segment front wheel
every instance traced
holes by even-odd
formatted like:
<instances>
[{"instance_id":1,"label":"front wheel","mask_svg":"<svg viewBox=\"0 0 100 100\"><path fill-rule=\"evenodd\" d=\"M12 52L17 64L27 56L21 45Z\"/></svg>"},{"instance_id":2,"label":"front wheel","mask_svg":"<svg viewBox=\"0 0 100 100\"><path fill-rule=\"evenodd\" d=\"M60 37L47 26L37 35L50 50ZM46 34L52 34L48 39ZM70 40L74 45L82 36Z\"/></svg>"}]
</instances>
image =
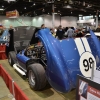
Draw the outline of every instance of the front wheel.
<instances>
[{"instance_id":1,"label":"front wheel","mask_svg":"<svg viewBox=\"0 0 100 100\"><path fill-rule=\"evenodd\" d=\"M45 87L46 83L45 71L42 65L40 64L32 64L28 66L28 80L30 87L34 90L40 90Z\"/></svg>"},{"instance_id":2,"label":"front wheel","mask_svg":"<svg viewBox=\"0 0 100 100\"><path fill-rule=\"evenodd\" d=\"M16 53L14 51L10 51L12 52L9 52L8 57L8 61L11 66L13 66L13 63L14 65L17 60L16 57Z\"/></svg>"}]
</instances>

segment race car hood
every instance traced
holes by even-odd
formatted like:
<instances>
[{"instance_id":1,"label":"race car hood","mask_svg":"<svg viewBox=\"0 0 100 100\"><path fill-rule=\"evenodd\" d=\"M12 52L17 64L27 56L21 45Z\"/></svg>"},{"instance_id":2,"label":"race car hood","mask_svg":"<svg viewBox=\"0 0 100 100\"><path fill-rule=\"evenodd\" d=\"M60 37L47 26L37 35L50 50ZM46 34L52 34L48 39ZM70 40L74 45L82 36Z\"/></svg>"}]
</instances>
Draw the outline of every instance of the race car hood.
<instances>
[{"instance_id":1,"label":"race car hood","mask_svg":"<svg viewBox=\"0 0 100 100\"><path fill-rule=\"evenodd\" d=\"M76 84L77 74L87 76L85 77L90 77L91 73L91 70L93 62L95 67L100 65L100 61L99 60L100 56L98 56L99 52L100 52L99 50L100 46L99 42L96 37L91 30L91 33L90 31L92 38L88 38L88 39L84 37L85 38L79 38L73 39L73 38L61 40L58 40L52 36L49 29L43 29L38 32L38 36L41 40L42 41L46 51L47 60L47 64L46 75L49 82L52 87L56 90L60 92L67 92L71 90L71 89L76 87ZM98 62L97 63L97 59L96 61L97 57L98 58Z\"/></svg>"}]
</instances>

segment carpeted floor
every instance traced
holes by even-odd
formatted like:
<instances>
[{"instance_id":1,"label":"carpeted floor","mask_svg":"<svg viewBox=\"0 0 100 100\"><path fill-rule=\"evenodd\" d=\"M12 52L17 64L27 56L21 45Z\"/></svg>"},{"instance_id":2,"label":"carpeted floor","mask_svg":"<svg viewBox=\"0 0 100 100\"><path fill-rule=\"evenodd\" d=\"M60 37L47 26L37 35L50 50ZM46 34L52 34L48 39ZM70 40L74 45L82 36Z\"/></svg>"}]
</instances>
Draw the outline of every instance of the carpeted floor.
<instances>
[{"instance_id":1,"label":"carpeted floor","mask_svg":"<svg viewBox=\"0 0 100 100\"><path fill-rule=\"evenodd\" d=\"M75 100L75 96L76 94L75 90L72 90L71 92L64 94L59 93L57 92L52 88L51 87L49 84L46 86L44 90L40 91L35 91L31 90L29 86L26 78L24 77L23 77L10 66L7 60L1 60L0 63L5 69L13 79L23 91L27 96L30 100ZM0 93L0 97L6 97L4 99L0 98L0 100L8 100L10 99L6 99L7 95L9 94L9 91L8 90L4 90L3 90L4 92ZM2 88L4 87L0 86L0 90L4 89ZM8 91L8 92L5 96L5 92L7 91ZM0 84L1 86L1 82Z\"/></svg>"}]
</instances>

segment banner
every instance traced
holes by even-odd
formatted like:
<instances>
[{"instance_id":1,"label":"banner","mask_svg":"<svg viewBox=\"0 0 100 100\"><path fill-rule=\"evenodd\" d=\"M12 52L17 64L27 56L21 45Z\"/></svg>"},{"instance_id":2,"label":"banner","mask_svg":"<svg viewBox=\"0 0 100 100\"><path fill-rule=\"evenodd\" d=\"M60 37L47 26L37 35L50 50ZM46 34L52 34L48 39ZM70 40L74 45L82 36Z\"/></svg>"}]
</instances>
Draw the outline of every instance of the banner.
<instances>
[{"instance_id":1,"label":"banner","mask_svg":"<svg viewBox=\"0 0 100 100\"><path fill-rule=\"evenodd\" d=\"M77 85L76 96L76 100L100 100L100 84L96 83L91 80L85 78L81 76L78 76Z\"/></svg>"},{"instance_id":2,"label":"banner","mask_svg":"<svg viewBox=\"0 0 100 100\"><path fill-rule=\"evenodd\" d=\"M6 17L11 18L18 18L19 16L19 12L16 10L12 11L10 11L6 12Z\"/></svg>"}]
</instances>

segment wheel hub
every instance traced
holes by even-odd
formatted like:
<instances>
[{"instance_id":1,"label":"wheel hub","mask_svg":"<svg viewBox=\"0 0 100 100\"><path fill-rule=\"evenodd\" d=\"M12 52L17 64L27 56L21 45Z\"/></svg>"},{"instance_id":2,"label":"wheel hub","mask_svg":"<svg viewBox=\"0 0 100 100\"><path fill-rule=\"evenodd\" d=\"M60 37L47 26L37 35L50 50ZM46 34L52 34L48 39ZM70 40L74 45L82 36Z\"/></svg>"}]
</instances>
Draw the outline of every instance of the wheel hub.
<instances>
[{"instance_id":1,"label":"wheel hub","mask_svg":"<svg viewBox=\"0 0 100 100\"><path fill-rule=\"evenodd\" d=\"M31 69L29 72L29 79L32 85L35 86L35 82L36 84L35 80L35 76L33 72L32 71Z\"/></svg>"},{"instance_id":2,"label":"wheel hub","mask_svg":"<svg viewBox=\"0 0 100 100\"><path fill-rule=\"evenodd\" d=\"M8 59L8 60L11 65L11 58L9 54Z\"/></svg>"}]
</instances>

